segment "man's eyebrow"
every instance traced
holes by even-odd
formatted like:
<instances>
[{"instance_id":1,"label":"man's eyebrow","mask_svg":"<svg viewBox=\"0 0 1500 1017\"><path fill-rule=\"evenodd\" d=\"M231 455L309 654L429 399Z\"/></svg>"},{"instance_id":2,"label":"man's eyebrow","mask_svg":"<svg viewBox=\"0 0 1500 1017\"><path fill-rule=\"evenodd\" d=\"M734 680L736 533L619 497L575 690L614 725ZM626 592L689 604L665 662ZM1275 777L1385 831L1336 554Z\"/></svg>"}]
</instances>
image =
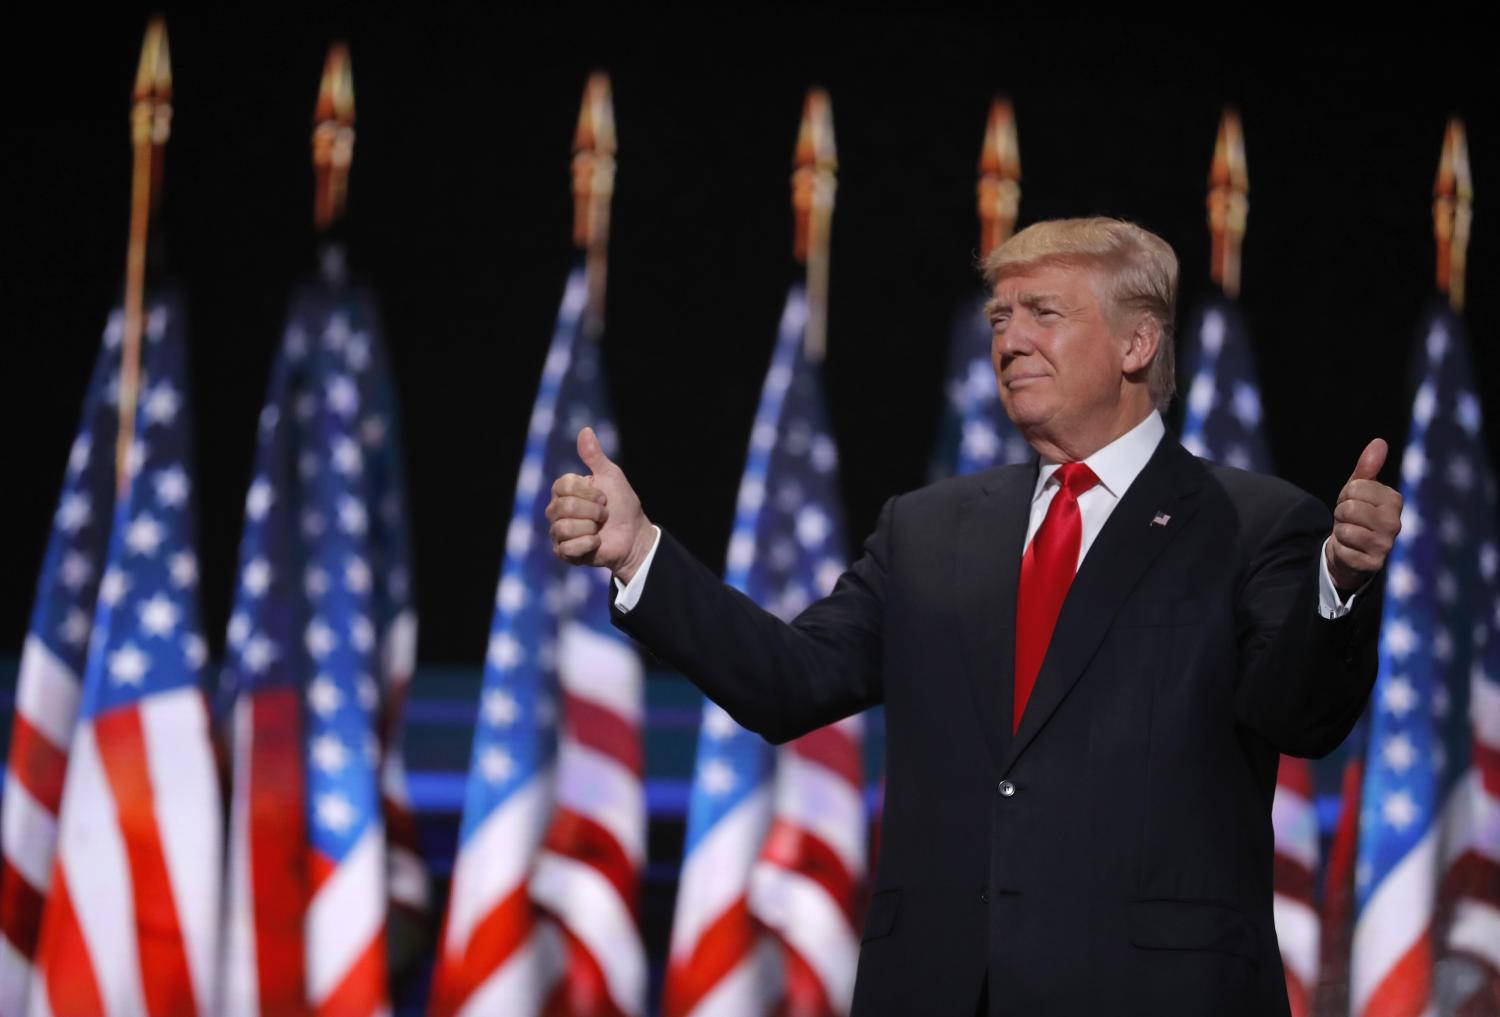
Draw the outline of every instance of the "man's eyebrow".
<instances>
[{"instance_id":1,"label":"man's eyebrow","mask_svg":"<svg viewBox=\"0 0 1500 1017\"><path fill-rule=\"evenodd\" d=\"M998 297L991 298L984 306L984 313L986 320L992 320L998 311L1010 308L1015 303L1029 308L1044 304L1057 304L1061 299L1059 295L1045 292L1039 293L1023 293L1018 295L1014 301Z\"/></svg>"}]
</instances>

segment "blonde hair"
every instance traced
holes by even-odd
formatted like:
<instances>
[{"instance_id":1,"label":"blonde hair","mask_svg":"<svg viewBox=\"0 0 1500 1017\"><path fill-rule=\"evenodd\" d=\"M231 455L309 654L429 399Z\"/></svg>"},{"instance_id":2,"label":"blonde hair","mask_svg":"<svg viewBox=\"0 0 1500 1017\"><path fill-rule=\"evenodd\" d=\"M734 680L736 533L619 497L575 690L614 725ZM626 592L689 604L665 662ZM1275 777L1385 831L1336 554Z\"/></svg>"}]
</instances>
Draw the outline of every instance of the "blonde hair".
<instances>
[{"instance_id":1,"label":"blonde hair","mask_svg":"<svg viewBox=\"0 0 1500 1017\"><path fill-rule=\"evenodd\" d=\"M994 249L982 263L983 277L991 289L1004 276L1021 273L1048 261L1099 269L1107 289L1107 313L1114 318L1121 310L1148 313L1158 322L1162 336L1146 374L1148 389L1157 409L1165 413L1175 393L1174 323L1179 264L1170 246L1158 236L1132 223L1112 218L1098 217L1041 221L1031 225Z\"/></svg>"}]
</instances>

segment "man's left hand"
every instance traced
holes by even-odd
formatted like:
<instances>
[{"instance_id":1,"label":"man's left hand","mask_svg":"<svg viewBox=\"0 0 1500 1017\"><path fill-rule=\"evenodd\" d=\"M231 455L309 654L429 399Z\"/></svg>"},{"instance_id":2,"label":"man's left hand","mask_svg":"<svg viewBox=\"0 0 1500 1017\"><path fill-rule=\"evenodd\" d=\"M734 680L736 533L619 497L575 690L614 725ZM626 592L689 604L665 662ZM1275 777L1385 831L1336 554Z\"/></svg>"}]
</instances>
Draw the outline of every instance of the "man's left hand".
<instances>
[{"instance_id":1,"label":"man's left hand","mask_svg":"<svg viewBox=\"0 0 1500 1017\"><path fill-rule=\"evenodd\" d=\"M1340 594L1346 596L1358 590L1382 567L1401 527L1402 498L1399 492L1375 479L1387 456L1388 446L1383 439L1375 438L1365 447L1350 478L1341 491L1333 512L1335 523L1326 550L1329 575Z\"/></svg>"}]
</instances>

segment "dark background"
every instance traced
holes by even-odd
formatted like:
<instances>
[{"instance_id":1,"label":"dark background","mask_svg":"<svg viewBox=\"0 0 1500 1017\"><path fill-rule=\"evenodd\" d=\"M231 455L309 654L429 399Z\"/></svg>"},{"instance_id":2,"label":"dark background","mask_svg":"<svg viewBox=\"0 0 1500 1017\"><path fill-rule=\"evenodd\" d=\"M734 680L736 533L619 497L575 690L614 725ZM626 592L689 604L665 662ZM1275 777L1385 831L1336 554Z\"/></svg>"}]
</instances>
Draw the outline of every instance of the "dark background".
<instances>
[{"instance_id":1,"label":"dark background","mask_svg":"<svg viewBox=\"0 0 1500 1017\"><path fill-rule=\"evenodd\" d=\"M598 66L612 73L620 145L605 345L627 469L649 512L709 562L722 562L748 431L792 265L788 173L804 89L821 82L833 98L840 167L833 235L828 385L852 533L867 533L885 496L923 483L937 427L948 328L959 301L976 290L975 166L990 96L1006 91L1016 103L1023 169L1021 220L1103 212L1137 220L1172 242L1183 262L1183 313L1207 285L1206 173L1222 104L1242 107L1252 184L1243 294L1258 350L1272 451L1282 474L1330 502L1370 436L1403 443L1410 406L1406 370L1418 315L1433 292L1431 192L1447 114L1467 117L1477 197L1467 309L1491 449L1500 447L1500 354L1495 349L1500 238L1485 210L1500 186L1488 47L1474 30L1374 35L1299 27L1294 37L1220 25L1189 35L1150 27L832 9L608 16L573 7L542 21L512 14L354 11L216 16L168 7L176 93L160 236L191 303L206 622L215 651L222 643L260 401L290 286L312 266L309 128L326 44L340 34L350 41L359 114L348 223L353 262L381 293L405 418L425 662L478 666L483 658L512 490L536 382L571 254L570 146L585 75ZM24 14L9 33L7 202L3 273L7 514L0 584L0 657L18 655L55 499L98 337L123 272L129 189L128 102L147 8L98 14Z\"/></svg>"}]
</instances>

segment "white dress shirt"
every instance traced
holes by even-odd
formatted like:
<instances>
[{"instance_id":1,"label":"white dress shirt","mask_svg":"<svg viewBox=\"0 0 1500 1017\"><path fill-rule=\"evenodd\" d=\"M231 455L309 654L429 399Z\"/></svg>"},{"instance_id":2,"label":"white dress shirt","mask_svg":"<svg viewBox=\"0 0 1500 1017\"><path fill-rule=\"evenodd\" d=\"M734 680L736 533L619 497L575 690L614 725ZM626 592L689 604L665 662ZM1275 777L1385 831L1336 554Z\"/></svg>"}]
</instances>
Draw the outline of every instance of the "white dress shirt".
<instances>
[{"instance_id":1,"label":"white dress shirt","mask_svg":"<svg viewBox=\"0 0 1500 1017\"><path fill-rule=\"evenodd\" d=\"M1084 460L1100 481L1077 498L1081 520L1080 564L1115 507L1149 460L1167 431L1160 415L1154 410L1137 425ZM1025 546L1029 545L1060 485L1051 482L1060 465L1043 457L1033 495ZM1325 548L1319 555L1319 614L1330 619L1341 617L1351 611L1356 594L1341 602L1328 572ZM639 601L660 537L660 528L653 527L656 533L651 549L628 585L615 578L617 592L615 605L621 613L627 613Z\"/></svg>"}]
</instances>

